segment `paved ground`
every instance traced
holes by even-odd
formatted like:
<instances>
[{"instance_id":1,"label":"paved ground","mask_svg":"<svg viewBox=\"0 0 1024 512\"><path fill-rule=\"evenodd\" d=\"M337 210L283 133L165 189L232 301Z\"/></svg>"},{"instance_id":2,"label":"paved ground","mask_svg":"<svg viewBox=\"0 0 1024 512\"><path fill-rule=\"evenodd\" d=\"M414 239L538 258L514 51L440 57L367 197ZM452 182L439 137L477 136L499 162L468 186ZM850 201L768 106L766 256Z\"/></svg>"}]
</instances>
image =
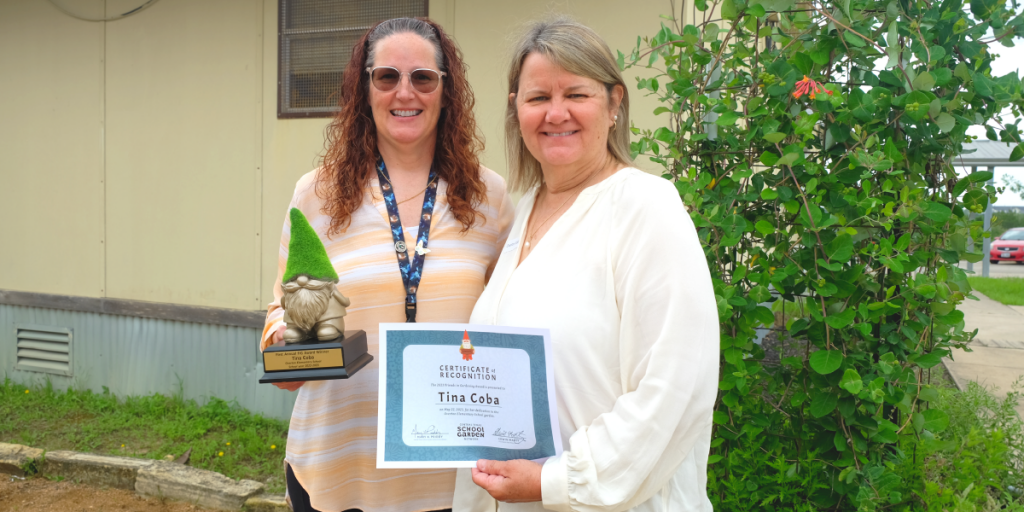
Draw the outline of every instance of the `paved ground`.
<instances>
[{"instance_id":1,"label":"paved ground","mask_svg":"<svg viewBox=\"0 0 1024 512\"><path fill-rule=\"evenodd\" d=\"M1024 306L1006 306L975 291L980 301L967 300L959 308L965 313L966 330L979 329L978 335L971 344L972 352L955 351L952 358L943 361L958 386L963 389L967 381L974 381L986 386L996 388L997 396L1004 396L1014 382L1024 376ZM1024 417L1024 403L1017 406L1018 414ZM1024 269L1024 265L1001 265L992 267L1015 267ZM994 270L991 277L996 277Z\"/></svg>"},{"instance_id":2,"label":"paved ground","mask_svg":"<svg viewBox=\"0 0 1024 512\"><path fill-rule=\"evenodd\" d=\"M1024 265L1020 265L1015 263L1000 263L998 264L990 264L990 270L989 277L1019 277L1024 278ZM982 262L973 264L974 275L978 276L982 276ZM967 262L961 262L960 267L967 269Z\"/></svg>"}]
</instances>

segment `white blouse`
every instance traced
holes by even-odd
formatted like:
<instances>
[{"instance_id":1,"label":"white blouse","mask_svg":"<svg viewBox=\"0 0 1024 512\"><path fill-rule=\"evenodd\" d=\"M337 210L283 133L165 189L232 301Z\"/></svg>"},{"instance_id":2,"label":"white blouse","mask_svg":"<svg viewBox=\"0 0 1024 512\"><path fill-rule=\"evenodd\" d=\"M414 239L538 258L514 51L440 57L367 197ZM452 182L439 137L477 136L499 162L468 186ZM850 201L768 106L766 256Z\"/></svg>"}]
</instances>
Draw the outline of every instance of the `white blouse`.
<instances>
[{"instance_id":1,"label":"white blouse","mask_svg":"<svg viewBox=\"0 0 1024 512\"><path fill-rule=\"evenodd\" d=\"M694 225L671 182L628 167L585 190L533 248L532 253L517 267L524 231L536 193L526 194L518 206L514 225L490 281L473 310L470 323L547 328L551 330L557 406L564 453L546 461L542 470L542 503L499 504L472 482L470 470L458 470L454 502L454 511L573 511L712 511L706 494L707 468L719 367L719 322L711 278Z\"/></svg>"}]
</instances>

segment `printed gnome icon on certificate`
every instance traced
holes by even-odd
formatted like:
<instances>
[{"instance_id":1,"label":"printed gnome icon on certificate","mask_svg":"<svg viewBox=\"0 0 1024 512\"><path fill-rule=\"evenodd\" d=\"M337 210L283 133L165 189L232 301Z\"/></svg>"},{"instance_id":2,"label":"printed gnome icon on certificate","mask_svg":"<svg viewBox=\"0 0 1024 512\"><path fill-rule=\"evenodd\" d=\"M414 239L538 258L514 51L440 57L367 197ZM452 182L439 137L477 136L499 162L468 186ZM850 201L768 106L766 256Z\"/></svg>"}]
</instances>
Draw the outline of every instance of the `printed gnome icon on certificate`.
<instances>
[{"instance_id":1,"label":"printed gnome icon on certificate","mask_svg":"<svg viewBox=\"0 0 1024 512\"><path fill-rule=\"evenodd\" d=\"M475 353L475 349L471 343L468 335L468 331L464 331L464 335L462 341L462 343L459 350L462 355L462 360L468 361L472 360Z\"/></svg>"}]
</instances>

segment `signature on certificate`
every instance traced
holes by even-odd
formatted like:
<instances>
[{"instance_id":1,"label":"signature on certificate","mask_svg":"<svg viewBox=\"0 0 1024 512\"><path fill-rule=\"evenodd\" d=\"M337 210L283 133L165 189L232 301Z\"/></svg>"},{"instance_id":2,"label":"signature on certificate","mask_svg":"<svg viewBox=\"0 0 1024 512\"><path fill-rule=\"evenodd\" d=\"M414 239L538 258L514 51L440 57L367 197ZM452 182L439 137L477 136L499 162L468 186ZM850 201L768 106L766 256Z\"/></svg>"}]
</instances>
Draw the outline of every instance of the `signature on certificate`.
<instances>
[{"instance_id":1,"label":"signature on certificate","mask_svg":"<svg viewBox=\"0 0 1024 512\"><path fill-rule=\"evenodd\" d=\"M509 442L515 444L520 444L526 441L526 439L523 435L525 431L512 432L503 430L499 426L492 435L506 442Z\"/></svg>"},{"instance_id":2,"label":"signature on certificate","mask_svg":"<svg viewBox=\"0 0 1024 512\"><path fill-rule=\"evenodd\" d=\"M442 435L446 433L441 432L433 425L427 427L422 431L418 431L418 425L414 425L414 427L411 432L412 435Z\"/></svg>"}]
</instances>

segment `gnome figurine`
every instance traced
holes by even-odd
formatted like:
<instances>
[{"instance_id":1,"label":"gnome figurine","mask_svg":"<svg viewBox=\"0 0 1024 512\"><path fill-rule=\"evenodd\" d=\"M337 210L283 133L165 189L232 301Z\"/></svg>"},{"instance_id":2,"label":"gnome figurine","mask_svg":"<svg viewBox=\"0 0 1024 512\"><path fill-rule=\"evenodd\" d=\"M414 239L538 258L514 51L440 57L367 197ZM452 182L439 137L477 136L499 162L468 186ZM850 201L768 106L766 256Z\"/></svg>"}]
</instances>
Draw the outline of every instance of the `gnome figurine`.
<instances>
[{"instance_id":1,"label":"gnome figurine","mask_svg":"<svg viewBox=\"0 0 1024 512\"><path fill-rule=\"evenodd\" d=\"M284 320L286 327L283 337L286 344L298 343L314 336L321 342L338 338L344 331L344 317L350 301L337 290L336 285L339 279L320 239L300 210L292 208L290 212L291 230L288 259L282 282L283 295L280 302L285 311Z\"/></svg>"}]
</instances>

